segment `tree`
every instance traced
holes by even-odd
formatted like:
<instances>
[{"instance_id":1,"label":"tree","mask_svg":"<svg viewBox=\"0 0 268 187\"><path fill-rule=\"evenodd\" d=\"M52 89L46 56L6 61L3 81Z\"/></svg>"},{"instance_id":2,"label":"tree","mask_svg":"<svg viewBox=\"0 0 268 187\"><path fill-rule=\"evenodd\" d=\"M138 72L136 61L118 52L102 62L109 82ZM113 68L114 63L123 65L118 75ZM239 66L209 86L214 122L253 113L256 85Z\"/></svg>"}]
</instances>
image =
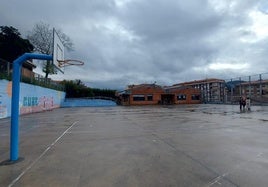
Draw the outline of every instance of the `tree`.
<instances>
[{"instance_id":1,"label":"tree","mask_svg":"<svg viewBox=\"0 0 268 187\"><path fill-rule=\"evenodd\" d=\"M91 97L95 96L96 97L100 96L105 97L115 98L115 94L116 90L104 89L92 88L88 87L80 80L65 80L60 83L65 87L66 97L67 98L76 98Z\"/></svg>"},{"instance_id":2,"label":"tree","mask_svg":"<svg viewBox=\"0 0 268 187\"><path fill-rule=\"evenodd\" d=\"M53 28L51 28L49 24L46 24L42 22L35 24L33 28L29 33L27 37L33 45L36 52L39 52L43 54L52 55L53 51ZM73 44L70 38L60 30L58 29L56 30L63 43L64 47L69 51L73 50ZM49 74L56 74L57 72L56 68L54 66L51 61L44 61L42 69L45 74L45 76L47 79Z\"/></svg>"},{"instance_id":3,"label":"tree","mask_svg":"<svg viewBox=\"0 0 268 187\"><path fill-rule=\"evenodd\" d=\"M4 59L10 62L12 62L17 58L23 54L27 52L32 52L33 50L33 46L30 42L29 40L25 39L22 38L21 35L17 29L11 26L0 26L0 31L1 29L0 36L0 49L1 53L0 54L0 58Z\"/></svg>"},{"instance_id":4,"label":"tree","mask_svg":"<svg viewBox=\"0 0 268 187\"><path fill-rule=\"evenodd\" d=\"M66 98L76 98L87 97L91 97L93 96L92 89L87 87L83 84L81 80L74 80L76 81L70 80L65 80L60 83L65 86Z\"/></svg>"}]
</instances>

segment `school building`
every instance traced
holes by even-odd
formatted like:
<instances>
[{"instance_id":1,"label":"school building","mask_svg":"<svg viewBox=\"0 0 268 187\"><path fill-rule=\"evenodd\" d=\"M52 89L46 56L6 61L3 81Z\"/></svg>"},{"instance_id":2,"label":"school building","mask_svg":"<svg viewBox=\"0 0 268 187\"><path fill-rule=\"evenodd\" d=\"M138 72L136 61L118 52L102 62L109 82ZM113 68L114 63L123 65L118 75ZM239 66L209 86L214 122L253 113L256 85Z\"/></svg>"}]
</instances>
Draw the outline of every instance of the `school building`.
<instances>
[{"instance_id":1,"label":"school building","mask_svg":"<svg viewBox=\"0 0 268 187\"><path fill-rule=\"evenodd\" d=\"M233 100L237 100L238 96L245 96L251 98L251 100L258 102L268 102L268 80L259 80L255 81L251 81L241 82L235 85L233 91Z\"/></svg>"},{"instance_id":2,"label":"school building","mask_svg":"<svg viewBox=\"0 0 268 187\"><path fill-rule=\"evenodd\" d=\"M138 85L131 85L125 90L121 92L117 92L117 95L119 103L123 105L147 105L168 104L197 104L201 103L200 91L197 89L189 87L183 87L173 88L172 86L164 87L154 84L142 84Z\"/></svg>"},{"instance_id":3,"label":"school building","mask_svg":"<svg viewBox=\"0 0 268 187\"><path fill-rule=\"evenodd\" d=\"M239 81L225 82L225 80L213 78L208 78L210 79L205 79L186 82L175 84L171 86L166 86L162 87L158 85L154 84L149 84L131 85L125 90L121 92L117 92L117 96L120 104L125 105L144 105L167 104L187 104L210 103L238 103L239 97L241 96L245 96L250 98L252 102L257 103L261 103L263 104L268 103L268 79L264 80L262 79L254 81Z\"/></svg>"},{"instance_id":4,"label":"school building","mask_svg":"<svg viewBox=\"0 0 268 187\"><path fill-rule=\"evenodd\" d=\"M221 79L211 78L208 79L196 80L195 81L185 82L173 85L174 88L179 87L189 87L197 89L200 91L201 101L204 103L222 103L224 102L224 98L226 94L225 83L225 81Z\"/></svg>"}]
</instances>

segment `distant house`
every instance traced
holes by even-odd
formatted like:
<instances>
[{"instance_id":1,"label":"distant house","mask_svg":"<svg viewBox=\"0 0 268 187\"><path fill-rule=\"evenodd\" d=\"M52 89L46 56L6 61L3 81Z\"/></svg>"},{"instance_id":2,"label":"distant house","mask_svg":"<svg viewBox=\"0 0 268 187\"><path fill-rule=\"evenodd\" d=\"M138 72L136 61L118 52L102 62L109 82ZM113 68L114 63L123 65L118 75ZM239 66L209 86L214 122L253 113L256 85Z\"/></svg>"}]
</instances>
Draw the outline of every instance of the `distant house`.
<instances>
[{"instance_id":1,"label":"distant house","mask_svg":"<svg viewBox=\"0 0 268 187\"><path fill-rule=\"evenodd\" d=\"M246 96L250 98L255 101L263 101L268 102L268 80L260 80L256 81L252 81L242 82L234 87L234 93L233 97L238 98L238 96L242 96L240 95Z\"/></svg>"},{"instance_id":2,"label":"distant house","mask_svg":"<svg viewBox=\"0 0 268 187\"><path fill-rule=\"evenodd\" d=\"M23 77L32 78L34 76L33 69L37 67L36 66L32 61L28 60L22 64L21 73ZM6 73L8 76L12 71L12 63L7 61L3 59L0 59L0 73Z\"/></svg>"},{"instance_id":3,"label":"distant house","mask_svg":"<svg viewBox=\"0 0 268 187\"><path fill-rule=\"evenodd\" d=\"M202 102L207 103L222 103L224 102L225 90L225 81L221 79L210 78L208 79L198 80L176 84L172 86L173 88L188 87L194 88L200 90L201 94L201 98Z\"/></svg>"},{"instance_id":4,"label":"distant house","mask_svg":"<svg viewBox=\"0 0 268 187\"><path fill-rule=\"evenodd\" d=\"M117 95L119 99L121 105L151 105L160 104L161 102L161 96L164 92L163 88L161 86L154 84L142 84L138 85L129 85L127 89L121 92L118 92Z\"/></svg>"},{"instance_id":5,"label":"distant house","mask_svg":"<svg viewBox=\"0 0 268 187\"><path fill-rule=\"evenodd\" d=\"M268 80L257 80L259 81L243 82L239 85L236 86L241 88L238 89L241 89L241 94L244 95L257 97L260 96L267 96L268 94Z\"/></svg>"},{"instance_id":6,"label":"distant house","mask_svg":"<svg viewBox=\"0 0 268 187\"><path fill-rule=\"evenodd\" d=\"M182 87L178 88L168 87L162 87L158 85L154 84L141 84L139 85L130 85L126 90L119 92L117 92L117 96L120 104L125 105L146 105L169 104L196 104L201 103L200 96L200 92L198 89Z\"/></svg>"},{"instance_id":7,"label":"distant house","mask_svg":"<svg viewBox=\"0 0 268 187\"><path fill-rule=\"evenodd\" d=\"M32 63L34 62L28 60L27 61L23 63L21 71L22 71L22 76L30 78L33 78L34 75L33 70L35 67L36 69L36 65Z\"/></svg>"},{"instance_id":8,"label":"distant house","mask_svg":"<svg viewBox=\"0 0 268 187\"><path fill-rule=\"evenodd\" d=\"M165 87L165 92L169 94L170 94L173 99L171 100L174 100L174 104L200 104L202 101L201 92L199 89L193 88L189 86L183 86L179 87L175 86L176 87L172 86L168 87Z\"/></svg>"}]
</instances>

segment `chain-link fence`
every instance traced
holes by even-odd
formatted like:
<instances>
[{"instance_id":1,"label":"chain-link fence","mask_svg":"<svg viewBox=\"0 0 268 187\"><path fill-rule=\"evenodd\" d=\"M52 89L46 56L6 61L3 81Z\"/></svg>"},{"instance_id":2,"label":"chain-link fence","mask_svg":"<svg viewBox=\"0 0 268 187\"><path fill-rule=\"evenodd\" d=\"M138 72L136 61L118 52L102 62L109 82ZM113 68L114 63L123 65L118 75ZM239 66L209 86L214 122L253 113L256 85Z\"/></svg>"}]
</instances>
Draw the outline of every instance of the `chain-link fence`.
<instances>
[{"instance_id":1,"label":"chain-link fence","mask_svg":"<svg viewBox=\"0 0 268 187\"><path fill-rule=\"evenodd\" d=\"M45 77L30 70L24 67L22 67L21 70L21 82L23 82L27 83L41 86L58 90L64 90L64 86L55 81L54 81L49 78L45 78ZM4 79L11 80L12 74L12 64L6 60L0 59L0 79Z\"/></svg>"},{"instance_id":2,"label":"chain-link fence","mask_svg":"<svg viewBox=\"0 0 268 187\"><path fill-rule=\"evenodd\" d=\"M264 73L260 74L252 75L247 76L234 78L225 80L226 85L225 98L225 103L231 103L233 104L238 103L240 96L243 96L251 99L252 103L259 104L263 104L267 105L268 103L268 73Z\"/></svg>"}]
</instances>

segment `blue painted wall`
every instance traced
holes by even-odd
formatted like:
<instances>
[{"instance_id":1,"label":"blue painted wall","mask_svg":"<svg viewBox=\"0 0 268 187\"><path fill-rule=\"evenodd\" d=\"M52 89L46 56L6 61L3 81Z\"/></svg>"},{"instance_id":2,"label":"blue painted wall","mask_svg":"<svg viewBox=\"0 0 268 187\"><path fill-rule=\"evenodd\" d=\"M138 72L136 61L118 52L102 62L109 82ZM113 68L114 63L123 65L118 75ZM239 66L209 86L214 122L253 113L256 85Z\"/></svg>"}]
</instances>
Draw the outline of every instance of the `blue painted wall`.
<instances>
[{"instance_id":1,"label":"blue painted wall","mask_svg":"<svg viewBox=\"0 0 268 187\"><path fill-rule=\"evenodd\" d=\"M20 83L20 98L19 100L20 114L24 114L43 111L48 110L50 110L54 108L59 108L63 102L65 98L65 92L58 91L50 89L24 83ZM4 118L12 116L11 115L11 107L12 87L12 82L10 81L4 80L0 80L0 118Z\"/></svg>"},{"instance_id":2,"label":"blue painted wall","mask_svg":"<svg viewBox=\"0 0 268 187\"><path fill-rule=\"evenodd\" d=\"M20 98L19 100L20 114L24 114L44 111L54 109L52 108L67 107L93 107L112 106L116 106L116 103L114 101L98 99L65 99L65 92L58 91L29 84L24 83L20 83ZM12 82L5 80L0 80L0 119L2 118L11 117L11 108L12 86Z\"/></svg>"},{"instance_id":3,"label":"blue painted wall","mask_svg":"<svg viewBox=\"0 0 268 187\"><path fill-rule=\"evenodd\" d=\"M61 107L94 107L111 106L116 106L116 103L114 101L99 99L66 99L61 105Z\"/></svg>"}]
</instances>

